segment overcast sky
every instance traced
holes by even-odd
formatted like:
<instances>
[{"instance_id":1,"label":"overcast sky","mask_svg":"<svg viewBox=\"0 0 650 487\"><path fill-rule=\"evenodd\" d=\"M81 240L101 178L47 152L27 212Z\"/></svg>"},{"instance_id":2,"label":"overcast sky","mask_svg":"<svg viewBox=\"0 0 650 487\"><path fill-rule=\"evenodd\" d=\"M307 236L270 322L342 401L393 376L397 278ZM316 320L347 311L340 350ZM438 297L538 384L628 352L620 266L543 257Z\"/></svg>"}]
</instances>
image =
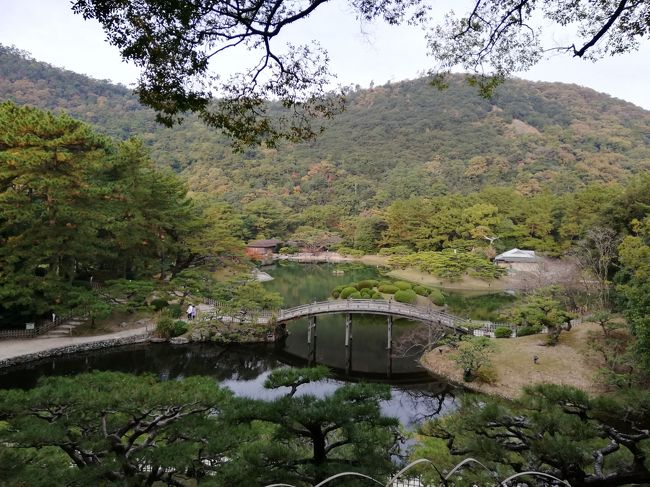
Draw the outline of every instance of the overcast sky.
<instances>
[{"instance_id":1,"label":"overcast sky","mask_svg":"<svg viewBox=\"0 0 650 487\"><path fill-rule=\"evenodd\" d=\"M432 60L426 56L426 47L423 32L417 28L387 26L382 23L363 25L356 21L343 1L335 1L321 8L305 22L293 26L286 34L294 42L306 42L315 38L329 51L331 70L338 75L339 84L368 86L371 81L378 85L391 81L416 78L432 66ZM137 79L138 69L121 61L118 51L104 41L104 35L98 23L84 20L71 12L69 0L0 0L0 43L28 51L36 59L99 79L109 79L129 86ZM540 64L527 73L519 73L520 77L531 80L554 81L579 84L631 102L650 110L650 90L647 83L650 78L650 43L644 42L639 52L602 60L596 63L557 56ZM434 2L437 19L452 6L459 12L464 11L462 6L472 4L471 0L441 0Z\"/></svg>"}]
</instances>

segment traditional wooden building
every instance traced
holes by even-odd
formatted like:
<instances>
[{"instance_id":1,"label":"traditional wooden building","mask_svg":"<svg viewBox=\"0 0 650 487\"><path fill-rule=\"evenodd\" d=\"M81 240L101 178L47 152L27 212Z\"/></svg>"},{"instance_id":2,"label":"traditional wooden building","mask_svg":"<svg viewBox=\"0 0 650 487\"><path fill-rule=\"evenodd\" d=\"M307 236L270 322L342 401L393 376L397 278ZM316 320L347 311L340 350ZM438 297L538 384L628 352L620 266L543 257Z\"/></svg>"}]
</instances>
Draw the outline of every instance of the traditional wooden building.
<instances>
[{"instance_id":1,"label":"traditional wooden building","mask_svg":"<svg viewBox=\"0 0 650 487\"><path fill-rule=\"evenodd\" d=\"M249 242L246 246L246 254L252 259L264 262L271 261L273 254L282 241L277 239L267 239L265 240L257 240Z\"/></svg>"}]
</instances>

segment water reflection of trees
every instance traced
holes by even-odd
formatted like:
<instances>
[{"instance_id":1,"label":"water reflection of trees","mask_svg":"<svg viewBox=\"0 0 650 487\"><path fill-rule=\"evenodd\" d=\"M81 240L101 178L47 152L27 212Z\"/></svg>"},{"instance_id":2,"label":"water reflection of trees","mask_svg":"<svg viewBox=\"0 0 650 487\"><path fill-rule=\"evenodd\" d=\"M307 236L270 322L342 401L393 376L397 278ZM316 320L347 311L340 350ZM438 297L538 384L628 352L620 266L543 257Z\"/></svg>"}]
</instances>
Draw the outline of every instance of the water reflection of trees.
<instances>
[{"instance_id":1,"label":"water reflection of trees","mask_svg":"<svg viewBox=\"0 0 650 487\"><path fill-rule=\"evenodd\" d=\"M171 380L196 375L210 376L219 381L232 380L251 380L279 365L279 361L264 347L252 347L230 346L209 343L211 344L174 345L134 345L112 349L107 349L47 359L11 368L0 376L0 388L33 388L40 377L56 375L74 375L95 370L127 372L137 374L152 373L164 380Z\"/></svg>"},{"instance_id":2,"label":"water reflection of trees","mask_svg":"<svg viewBox=\"0 0 650 487\"><path fill-rule=\"evenodd\" d=\"M452 410L456 408L456 396L453 388L443 381L438 383L432 383L425 389L412 387L395 387L400 391L399 398L400 407L413 412L410 418L410 424L419 424L424 421L433 419L444 413L448 410Z\"/></svg>"},{"instance_id":3,"label":"water reflection of trees","mask_svg":"<svg viewBox=\"0 0 650 487\"><path fill-rule=\"evenodd\" d=\"M411 328L393 339L393 356L397 358L407 358L411 357L417 360L425 353L436 347L444 337L453 332L449 328L433 323L420 323L416 326Z\"/></svg>"}]
</instances>

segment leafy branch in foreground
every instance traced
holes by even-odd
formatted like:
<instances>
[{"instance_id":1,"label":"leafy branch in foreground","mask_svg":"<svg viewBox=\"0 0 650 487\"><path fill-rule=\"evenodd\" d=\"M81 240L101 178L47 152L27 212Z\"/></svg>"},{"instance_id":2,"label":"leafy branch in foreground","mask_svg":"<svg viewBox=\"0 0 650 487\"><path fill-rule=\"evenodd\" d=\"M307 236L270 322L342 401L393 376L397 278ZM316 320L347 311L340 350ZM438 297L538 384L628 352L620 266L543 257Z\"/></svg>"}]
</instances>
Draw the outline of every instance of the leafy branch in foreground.
<instances>
[{"instance_id":1,"label":"leafy branch in foreground","mask_svg":"<svg viewBox=\"0 0 650 487\"><path fill-rule=\"evenodd\" d=\"M502 477L516 472L533 471L545 472L568 481L573 486L611 487L647 481L650 475L646 460L650 443L650 431L647 427L647 416L650 411L650 394L646 391L633 391L615 396L604 396L592 399L579 389L555 385L538 385L527 389L521 398L513 402L471 395L464 396L460 410L451 415L426 424L420 433L429 437L415 452L415 456L425 455L439 465L453 466L459 457L471 456L478 459ZM467 471L463 474L469 483L487 481L482 474Z\"/></svg>"}]
</instances>

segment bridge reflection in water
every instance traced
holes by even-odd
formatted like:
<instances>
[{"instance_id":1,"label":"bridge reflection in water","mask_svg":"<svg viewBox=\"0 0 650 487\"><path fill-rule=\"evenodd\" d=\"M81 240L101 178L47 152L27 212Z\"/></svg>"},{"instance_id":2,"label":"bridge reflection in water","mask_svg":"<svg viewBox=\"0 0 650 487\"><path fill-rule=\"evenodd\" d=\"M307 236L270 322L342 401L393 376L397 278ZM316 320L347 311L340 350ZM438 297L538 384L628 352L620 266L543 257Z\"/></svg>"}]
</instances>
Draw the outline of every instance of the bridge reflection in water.
<instances>
[{"instance_id":1,"label":"bridge reflection in water","mask_svg":"<svg viewBox=\"0 0 650 487\"><path fill-rule=\"evenodd\" d=\"M316 356L318 336L317 330L318 316L325 315L340 314L344 315L345 323L343 342L345 353L345 373L350 374L352 370L353 330L352 314L365 315L386 315L386 372L390 379L393 373L393 359L395 355L393 333L394 319L402 318L423 323L426 329L423 334L421 329L418 338L412 336L404 343L400 343L398 354L405 354L418 347L423 349L432 344L442 335L444 330L459 333L467 333L468 329L462 326L463 319L444 312L434 307L421 307L387 300L334 300L312 303L275 311L269 311L253 314L244 309L238 314L228 314L221 303L209 303L215 306L214 317L223 321L240 323L253 322L267 325L275 330L279 336L287 323L302 318L307 318L307 364L316 363ZM409 345L409 339L413 342Z\"/></svg>"}]
</instances>

